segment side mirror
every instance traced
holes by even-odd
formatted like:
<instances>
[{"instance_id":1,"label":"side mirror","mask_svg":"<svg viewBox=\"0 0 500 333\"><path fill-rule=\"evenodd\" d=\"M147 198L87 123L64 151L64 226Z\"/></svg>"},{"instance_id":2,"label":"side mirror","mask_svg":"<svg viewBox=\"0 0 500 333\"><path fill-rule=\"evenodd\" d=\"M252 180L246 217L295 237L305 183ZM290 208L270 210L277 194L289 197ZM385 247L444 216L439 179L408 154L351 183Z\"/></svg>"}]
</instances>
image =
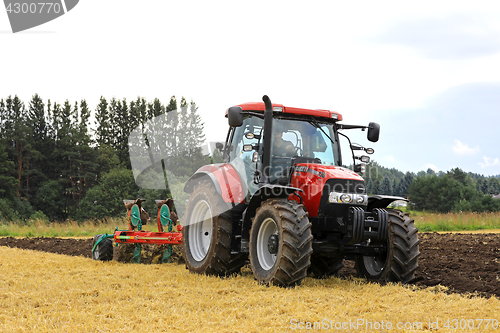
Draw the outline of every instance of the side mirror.
<instances>
[{"instance_id":1,"label":"side mirror","mask_svg":"<svg viewBox=\"0 0 500 333\"><path fill-rule=\"evenodd\" d=\"M234 127L240 127L243 123L243 119L242 108L238 106L233 106L228 109L228 120L229 126Z\"/></svg>"},{"instance_id":2,"label":"side mirror","mask_svg":"<svg viewBox=\"0 0 500 333\"><path fill-rule=\"evenodd\" d=\"M224 150L223 149L223 144L219 142L218 141L215 145L216 149L218 149L220 151Z\"/></svg>"},{"instance_id":3,"label":"side mirror","mask_svg":"<svg viewBox=\"0 0 500 333\"><path fill-rule=\"evenodd\" d=\"M362 156L356 156L355 158L359 160L364 163L369 163L371 159L370 158L369 156L364 155Z\"/></svg>"},{"instance_id":4,"label":"side mirror","mask_svg":"<svg viewBox=\"0 0 500 333\"><path fill-rule=\"evenodd\" d=\"M377 142L379 138L380 130L380 126L379 124L374 122L370 122L368 126L367 139L372 142Z\"/></svg>"}]
</instances>

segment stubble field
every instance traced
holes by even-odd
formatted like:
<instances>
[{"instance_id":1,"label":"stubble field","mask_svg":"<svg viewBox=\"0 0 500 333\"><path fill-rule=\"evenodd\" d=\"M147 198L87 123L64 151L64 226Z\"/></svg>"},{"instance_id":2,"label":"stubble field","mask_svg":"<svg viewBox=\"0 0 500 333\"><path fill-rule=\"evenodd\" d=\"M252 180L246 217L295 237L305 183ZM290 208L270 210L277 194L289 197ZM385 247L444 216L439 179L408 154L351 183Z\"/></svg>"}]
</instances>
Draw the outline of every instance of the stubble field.
<instances>
[{"instance_id":1,"label":"stubble field","mask_svg":"<svg viewBox=\"0 0 500 333\"><path fill-rule=\"evenodd\" d=\"M301 286L294 288L265 287L257 284L248 268L243 269L242 274L225 279L190 274L182 264L138 265L113 262L97 262L90 259L91 239L18 238L0 238L0 332L43 332L47 331L124 332L201 331L212 332L276 332L311 327L328 331L365 331L423 331L436 328L440 330L461 326L480 330L492 330L500 319L500 280L500 234L452 234L422 233L420 249L422 253L416 282L407 286L392 284L383 285L356 278L350 261L337 277L321 280L306 278Z\"/></svg>"}]
</instances>

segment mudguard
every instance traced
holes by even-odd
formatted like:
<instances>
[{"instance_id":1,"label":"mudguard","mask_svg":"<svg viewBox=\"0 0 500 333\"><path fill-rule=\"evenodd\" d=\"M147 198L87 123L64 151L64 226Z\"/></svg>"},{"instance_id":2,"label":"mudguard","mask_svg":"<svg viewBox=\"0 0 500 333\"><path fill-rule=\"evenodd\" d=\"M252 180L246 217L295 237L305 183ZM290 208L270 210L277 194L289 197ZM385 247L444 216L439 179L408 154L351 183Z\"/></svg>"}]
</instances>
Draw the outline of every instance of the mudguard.
<instances>
[{"instance_id":1,"label":"mudguard","mask_svg":"<svg viewBox=\"0 0 500 333\"><path fill-rule=\"evenodd\" d=\"M232 165L226 163L207 165L200 168L190 177L184 187L184 191L187 193L192 193L195 185L203 179L209 179L213 184L216 190L222 197L225 202L229 204L235 204L244 203L246 190L243 186L246 186L241 180L239 175Z\"/></svg>"},{"instance_id":2,"label":"mudguard","mask_svg":"<svg viewBox=\"0 0 500 333\"><path fill-rule=\"evenodd\" d=\"M368 202L367 211L371 211L376 208L385 208L390 204L395 201L404 201L409 202L406 198L394 196L378 195L368 196Z\"/></svg>"}]
</instances>

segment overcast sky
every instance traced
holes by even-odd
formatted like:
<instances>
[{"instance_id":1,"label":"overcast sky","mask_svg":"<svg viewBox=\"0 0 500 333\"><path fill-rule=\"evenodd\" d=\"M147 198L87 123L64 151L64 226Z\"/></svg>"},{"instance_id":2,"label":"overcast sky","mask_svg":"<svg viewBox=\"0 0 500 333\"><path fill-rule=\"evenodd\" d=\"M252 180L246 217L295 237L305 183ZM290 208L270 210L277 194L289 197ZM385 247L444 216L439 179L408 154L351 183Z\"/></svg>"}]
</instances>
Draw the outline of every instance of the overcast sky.
<instances>
[{"instance_id":1,"label":"overcast sky","mask_svg":"<svg viewBox=\"0 0 500 333\"><path fill-rule=\"evenodd\" d=\"M140 96L150 101L157 97L166 104L172 95L194 100L205 123L206 136L209 141L223 140L228 127L223 113L229 106L250 101L261 101L262 95L267 94L273 102L296 107L329 109L342 112L345 124L367 124L372 120L381 124L381 134L379 143L369 144L364 133L352 133L355 142L375 148L373 158L383 166L416 172L429 168L446 171L455 167L486 175L500 175L499 127L500 123L500 5L497 1L419 1L409 5L401 1L308 1L174 1L82 0L70 12L50 22L23 32L12 34L6 11L0 9L0 32L1 44L0 99L16 94L27 103L36 92L45 100L75 102L85 98L94 110L100 97L132 100Z\"/></svg>"}]
</instances>

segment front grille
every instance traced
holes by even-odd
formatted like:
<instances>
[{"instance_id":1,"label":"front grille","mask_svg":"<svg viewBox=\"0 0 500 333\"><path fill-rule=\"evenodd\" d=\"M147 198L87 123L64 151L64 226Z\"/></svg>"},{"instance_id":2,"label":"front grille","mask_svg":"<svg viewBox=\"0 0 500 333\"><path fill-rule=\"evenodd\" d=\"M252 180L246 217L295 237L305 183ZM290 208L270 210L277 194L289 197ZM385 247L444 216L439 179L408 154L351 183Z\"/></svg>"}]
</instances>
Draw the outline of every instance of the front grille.
<instances>
[{"instance_id":1,"label":"front grille","mask_svg":"<svg viewBox=\"0 0 500 333\"><path fill-rule=\"evenodd\" d=\"M358 206L360 205L351 204L353 205L332 203L328 201L330 192L347 193L366 194L366 189L364 181L349 180L341 179L329 179L325 184L320 202L320 205L318 213L318 217L343 217L347 211L350 206Z\"/></svg>"}]
</instances>

